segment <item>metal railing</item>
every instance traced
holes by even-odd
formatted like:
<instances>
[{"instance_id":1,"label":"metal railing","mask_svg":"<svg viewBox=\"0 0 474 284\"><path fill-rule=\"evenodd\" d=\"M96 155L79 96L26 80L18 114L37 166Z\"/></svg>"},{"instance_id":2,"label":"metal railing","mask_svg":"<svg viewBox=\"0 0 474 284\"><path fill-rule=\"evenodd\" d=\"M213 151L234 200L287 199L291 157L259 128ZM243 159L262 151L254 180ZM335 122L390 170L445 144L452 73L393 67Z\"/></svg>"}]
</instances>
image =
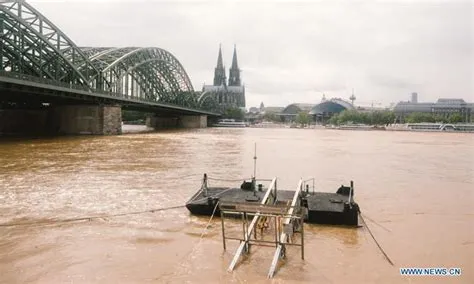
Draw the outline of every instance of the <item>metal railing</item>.
<instances>
[{"instance_id":1,"label":"metal railing","mask_svg":"<svg viewBox=\"0 0 474 284\"><path fill-rule=\"evenodd\" d=\"M275 254L268 274L268 278L272 278L277 267L278 260L285 256L286 246L297 246L301 247L301 258L304 259L304 215L301 209L301 205L298 201L303 188L303 182L301 179L292 199L291 204L275 204L276 196L276 178L274 178L267 189L263 198L260 203L232 202L225 202L219 203L219 208L221 216L223 243L224 250L226 250L226 240L235 240L240 242L240 243L229 266L228 271L233 271L243 253L249 253L251 245L266 246L271 246L275 248ZM225 221L225 215L232 215L241 217L242 223L242 237L226 236ZM274 226L274 240L269 240L262 237L266 227L267 230L272 222ZM297 243L292 239L295 232L299 232L301 240ZM260 227L261 233L260 239L257 238L257 228ZM249 218L253 219L249 223Z\"/></svg>"},{"instance_id":2,"label":"metal railing","mask_svg":"<svg viewBox=\"0 0 474 284\"><path fill-rule=\"evenodd\" d=\"M315 178L309 178L311 179L303 180L303 191L304 189L307 194L309 193L309 187L310 183L308 182L312 182L312 192L314 195L315 189Z\"/></svg>"},{"instance_id":3,"label":"metal railing","mask_svg":"<svg viewBox=\"0 0 474 284\"><path fill-rule=\"evenodd\" d=\"M244 251L247 252L249 247L249 241L254 230L260 215L260 213L256 213L248 226L248 221L242 213L243 222L244 222L243 226L244 230L243 235L244 235L243 239L235 253L232 261L229 266L228 271L233 271L240 257ZM273 202L271 197L272 197L272 192L276 191L276 183L277 179L275 177L272 181L260 203L261 205L268 204L268 202ZM222 229L223 237L223 241L224 251L226 248L226 242L225 231L224 226L225 228L224 222L225 210L221 210Z\"/></svg>"},{"instance_id":4,"label":"metal railing","mask_svg":"<svg viewBox=\"0 0 474 284\"><path fill-rule=\"evenodd\" d=\"M280 258L285 257L285 246L289 244L293 231L288 229L294 228L295 223L294 223L296 219L293 217L284 217L283 220L283 225L284 229L279 238L279 242L275 251L274 257L272 261L268 275L268 278L272 278L274 275L277 268L277 265ZM295 216L299 208L299 203L300 195L303 189L303 180L300 180L295 191L291 204L286 214L288 216ZM304 260L304 226L301 222L300 226L302 234L301 237L301 256Z\"/></svg>"}]
</instances>

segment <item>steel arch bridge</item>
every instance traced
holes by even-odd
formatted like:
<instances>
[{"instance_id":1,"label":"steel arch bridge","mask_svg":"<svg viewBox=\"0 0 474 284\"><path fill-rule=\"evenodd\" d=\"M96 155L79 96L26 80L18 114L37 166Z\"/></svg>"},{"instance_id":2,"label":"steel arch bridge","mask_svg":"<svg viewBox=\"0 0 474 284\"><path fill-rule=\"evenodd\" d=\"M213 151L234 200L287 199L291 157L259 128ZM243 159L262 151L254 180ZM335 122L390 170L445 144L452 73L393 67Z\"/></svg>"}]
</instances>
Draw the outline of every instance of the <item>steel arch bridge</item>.
<instances>
[{"instance_id":1,"label":"steel arch bridge","mask_svg":"<svg viewBox=\"0 0 474 284\"><path fill-rule=\"evenodd\" d=\"M153 103L166 104L195 109L203 109L204 105L200 104L198 95L194 90L190 80L185 70L179 61L169 52L163 49L155 47L142 48L138 47L131 47L115 48L79 47L65 34L49 20L29 4L22 0L0 0L0 32L1 40L0 53L1 63L0 76L19 78L43 82L47 84L73 88L127 100L138 100L144 103Z\"/></svg>"}]
</instances>

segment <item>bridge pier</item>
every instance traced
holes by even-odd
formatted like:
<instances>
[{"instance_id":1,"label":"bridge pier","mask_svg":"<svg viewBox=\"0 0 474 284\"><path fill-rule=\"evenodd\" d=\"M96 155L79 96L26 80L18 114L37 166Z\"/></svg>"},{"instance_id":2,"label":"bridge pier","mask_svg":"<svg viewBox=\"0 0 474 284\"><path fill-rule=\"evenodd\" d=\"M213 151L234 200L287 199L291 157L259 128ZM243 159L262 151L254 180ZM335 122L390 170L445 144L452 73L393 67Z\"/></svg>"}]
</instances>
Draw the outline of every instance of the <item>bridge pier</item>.
<instances>
[{"instance_id":1,"label":"bridge pier","mask_svg":"<svg viewBox=\"0 0 474 284\"><path fill-rule=\"evenodd\" d=\"M62 135L60 134L73 135L87 134L96 135L116 135L122 133L121 124L121 106L71 105L65 106L57 106L40 109L6 109L0 110L0 135L33 135L37 136L48 135Z\"/></svg>"},{"instance_id":2,"label":"bridge pier","mask_svg":"<svg viewBox=\"0 0 474 284\"><path fill-rule=\"evenodd\" d=\"M107 105L103 106L91 105L67 105L65 106L57 106L50 110L51 114L50 115L51 118L48 124L49 129L54 133L63 134L80 134L103 135L117 135L122 133L121 125L122 123L120 106L113 106Z\"/></svg>"},{"instance_id":3,"label":"bridge pier","mask_svg":"<svg viewBox=\"0 0 474 284\"><path fill-rule=\"evenodd\" d=\"M169 117L153 116L147 117L146 125L155 129L178 128L203 128L207 127L207 115L184 115L178 117L172 116L174 117Z\"/></svg>"},{"instance_id":4,"label":"bridge pier","mask_svg":"<svg viewBox=\"0 0 474 284\"><path fill-rule=\"evenodd\" d=\"M207 126L207 116L205 115L198 115L194 116L180 116L179 120L180 124L179 126L185 128L206 128Z\"/></svg>"},{"instance_id":5,"label":"bridge pier","mask_svg":"<svg viewBox=\"0 0 474 284\"><path fill-rule=\"evenodd\" d=\"M146 126L149 127L156 129L177 128L178 124L178 118L174 117L166 117L152 116L148 116L146 120Z\"/></svg>"}]
</instances>

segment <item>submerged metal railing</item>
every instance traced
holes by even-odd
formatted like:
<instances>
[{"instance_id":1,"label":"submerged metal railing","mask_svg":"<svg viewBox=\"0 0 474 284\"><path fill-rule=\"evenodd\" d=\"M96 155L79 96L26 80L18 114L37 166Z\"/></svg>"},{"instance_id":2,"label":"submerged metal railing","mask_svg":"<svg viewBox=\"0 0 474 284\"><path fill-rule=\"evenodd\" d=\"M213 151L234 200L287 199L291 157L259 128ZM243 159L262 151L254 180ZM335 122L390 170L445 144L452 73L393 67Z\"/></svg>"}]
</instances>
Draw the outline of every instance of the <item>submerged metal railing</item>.
<instances>
[{"instance_id":1,"label":"submerged metal railing","mask_svg":"<svg viewBox=\"0 0 474 284\"><path fill-rule=\"evenodd\" d=\"M275 272L279 259L285 257L285 246L288 245L288 240L292 233L291 228L294 228L294 224L295 218L291 217L285 217L283 222L283 226L287 228L281 234L279 243L276 249L272 263L268 274L268 278L272 278ZM300 180L295 191L292 201L291 205L288 210L287 213L288 216L295 216L295 209L297 206L301 191L303 190L303 180ZM301 239L301 254L303 260L304 258L304 224L301 222L300 226L302 234Z\"/></svg>"},{"instance_id":2,"label":"submerged metal railing","mask_svg":"<svg viewBox=\"0 0 474 284\"><path fill-rule=\"evenodd\" d=\"M288 245L301 247L301 256L304 260L304 216L298 201L303 187L303 181L301 180L290 204L286 204L280 205L276 204L277 198L277 180L274 178L260 203L236 202L221 202L219 205L221 216L223 243L224 250L226 250L226 240L235 240L240 242L228 269L229 272L233 271L243 253L249 253L250 249L250 245L267 246L272 246L276 248L275 255L271 265L268 277L272 278L275 272L277 263L280 258L285 256L285 247ZM225 219L226 215L231 215L239 217L242 221L242 237L226 236ZM262 223L269 225L273 221L274 225L274 237L273 241L263 239L264 225L261 229L261 239L257 239L257 224ZM301 232L301 241L298 243L292 241L292 237L295 231ZM249 224L249 217L253 218Z\"/></svg>"},{"instance_id":3,"label":"submerged metal railing","mask_svg":"<svg viewBox=\"0 0 474 284\"><path fill-rule=\"evenodd\" d=\"M248 226L246 226L246 215L243 214L246 212L242 212L243 228L243 238L241 242L234 255L234 257L229 266L228 271L233 271L240 257L244 251L248 253L249 244L249 240L254 230L260 215L261 214L257 212ZM276 199L276 192L277 178L273 178L273 179L265 194L260 203L262 205L270 203L268 202L274 203ZM223 241L224 251L226 248L226 244L225 225L224 221L225 213L232 210L225 209L226 207L225 203L221 203L220 208L222 224Z\"/></svg>"}]
</instances>

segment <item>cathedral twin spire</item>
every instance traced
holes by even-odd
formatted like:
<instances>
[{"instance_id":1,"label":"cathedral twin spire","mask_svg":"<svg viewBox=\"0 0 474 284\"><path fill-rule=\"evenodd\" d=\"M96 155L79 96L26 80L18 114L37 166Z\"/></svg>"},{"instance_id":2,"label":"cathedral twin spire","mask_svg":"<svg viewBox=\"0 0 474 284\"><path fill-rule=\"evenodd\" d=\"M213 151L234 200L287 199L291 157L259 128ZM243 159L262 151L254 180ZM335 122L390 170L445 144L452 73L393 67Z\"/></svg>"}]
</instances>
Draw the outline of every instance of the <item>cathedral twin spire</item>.
<instances>
[{"instance_id":1,"label":"cathedral twin spire","mask_svg":"<svg viewBox=\"0 0 474 284\"><path fill-rule=\"evenodd\" d=\"M241 84L240 75L240 71L238 67L237 58L236 46L234 44L234 51L233 56L231 69L230 67L229 72L229 86L240 86Z\"/></svg>"},{"instance_id":2,"label":"cathedral twin spire","mask_svg":"<svg viewBox=\"0 0 474 284\"><path fill-rule=\"evenodd\" d=\"M236 46L234 44L234 50L231 69L230 67L229 71L229 75L228 86L240 86L241 84L240 75L240 71L238 67L237 58ZM226 81L225 68L223 64L221 46L219 46L219 51L217 65L215 69L214 80L214 86L226 85Z\"/></svg>"}]
</instances>

